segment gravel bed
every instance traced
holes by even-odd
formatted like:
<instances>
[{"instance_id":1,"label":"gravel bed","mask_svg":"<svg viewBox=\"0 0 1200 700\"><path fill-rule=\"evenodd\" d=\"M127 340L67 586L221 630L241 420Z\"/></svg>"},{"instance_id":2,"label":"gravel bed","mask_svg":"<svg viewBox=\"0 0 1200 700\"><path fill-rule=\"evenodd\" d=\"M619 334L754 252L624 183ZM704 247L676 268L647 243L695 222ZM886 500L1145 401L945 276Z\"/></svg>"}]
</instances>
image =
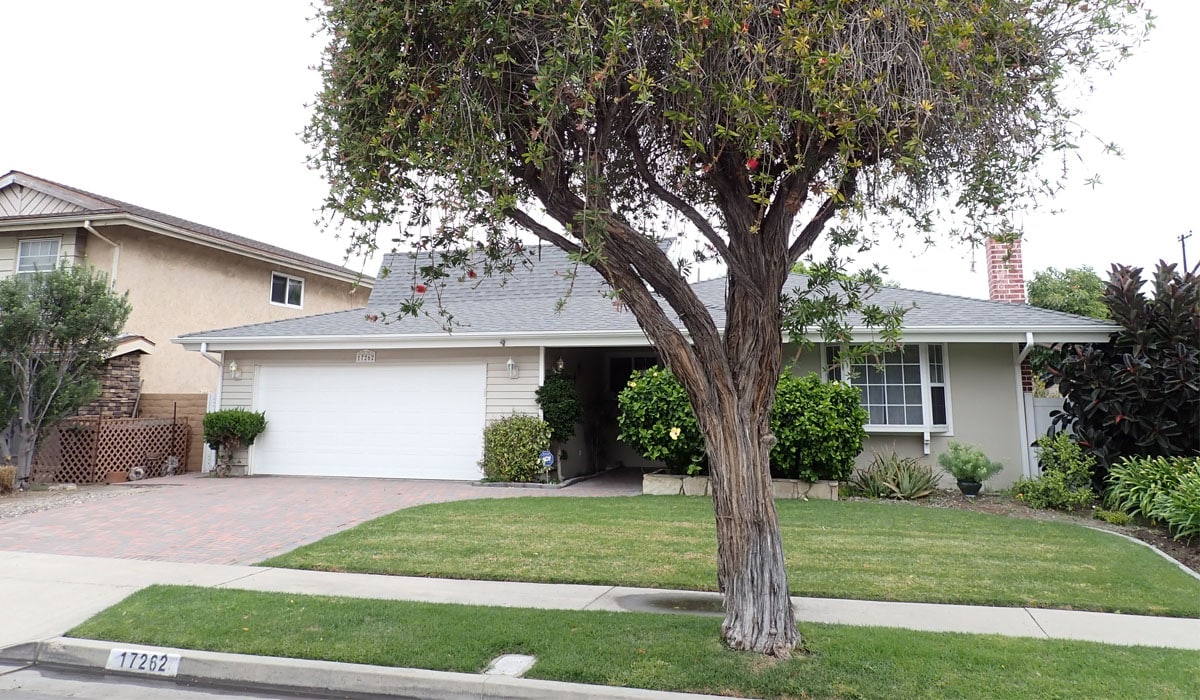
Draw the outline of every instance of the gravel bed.
<instances>
[{"instance_id":1,"label":"gravel bed","mask_svg":"<svg viewBox=\"0 0 1200 700\"><path fill-rule=\"evenodd\" d=\"M68 490L40 490L20 491L0 496L0 520L17 517L30 513L65 507L141 492L143 490L124 486L86 485Z\"/></svg>"}]
</instances>

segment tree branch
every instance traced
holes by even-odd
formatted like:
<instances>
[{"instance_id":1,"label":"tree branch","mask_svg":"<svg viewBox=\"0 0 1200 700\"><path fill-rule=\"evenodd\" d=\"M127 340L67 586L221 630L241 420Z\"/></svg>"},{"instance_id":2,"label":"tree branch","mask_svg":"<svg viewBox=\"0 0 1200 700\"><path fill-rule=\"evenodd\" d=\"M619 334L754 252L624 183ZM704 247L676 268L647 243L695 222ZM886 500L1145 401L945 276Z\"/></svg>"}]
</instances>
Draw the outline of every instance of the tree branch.
<instances>
[{"instance_id":1,"label":"tree branch","mask_svg":"<svg viewBox=\"0 0 1200 700\"><path fill-rule=\"evenodd\" d=\"M519 209L513 208L505 212L509 218L535 235L540 239L558 247L569 253L578 254L583 253L583 248L552 229L537 221L527 213Z\"/></svg>"},{"instance_id":2,"label":"tree branch","mask_svg":"<svg viewBox=\"0 0 1200 700\"><path fill-rule=\"evenodd\" d=\"M652 193L682 214L693 223L722 259L732 266L736 263L730 258L727 243L705 218L690 204L674 193L670 191L657 180L651 171L636 128L631 128L626 133L626 140L632 152L636 169Z\"/></svg>"},{"instance_id":3,"label":"tree branch","mask_svg":"<svg viewBox=\"0 0 1200 700\"><path fill-rule=\"evenodd\" d=\"M822 232L829 219L853 197L857 189L858 168L848 167L844 173L835 194L829 196L788 249L788 262L789 266L793 265L805 251L809 249Z\"/></svg>"}]
</instances>

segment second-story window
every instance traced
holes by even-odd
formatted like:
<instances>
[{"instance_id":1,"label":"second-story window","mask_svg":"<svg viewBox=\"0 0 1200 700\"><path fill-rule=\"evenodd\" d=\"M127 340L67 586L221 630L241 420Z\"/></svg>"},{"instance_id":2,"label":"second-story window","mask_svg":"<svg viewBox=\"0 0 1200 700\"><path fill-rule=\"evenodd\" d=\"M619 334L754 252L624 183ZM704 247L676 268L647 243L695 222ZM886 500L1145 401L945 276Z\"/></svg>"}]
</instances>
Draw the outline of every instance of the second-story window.
<instances>
[{"instance_id":1,"label":"second-story window","mask_svg":"<svg viewBox=\"0 0 1200 700\"><path fill-rule=\"evenodd\" d=\"M17 273L29 273L52 270L57 267L60 247L60 238L43 238L35 239L20 240L18 246Z\"/></svg>"},{"instance_id":2,"label":"second-story window","mask_svg":"<svg viewBox=\"0 0 1200 700\"><path fill-rule=\"evenodd\" d=\"M278 273L272 273L271 280L271 303L300 308L303 304L303 295L304 279Z\"/></svg>"}]
</instances>

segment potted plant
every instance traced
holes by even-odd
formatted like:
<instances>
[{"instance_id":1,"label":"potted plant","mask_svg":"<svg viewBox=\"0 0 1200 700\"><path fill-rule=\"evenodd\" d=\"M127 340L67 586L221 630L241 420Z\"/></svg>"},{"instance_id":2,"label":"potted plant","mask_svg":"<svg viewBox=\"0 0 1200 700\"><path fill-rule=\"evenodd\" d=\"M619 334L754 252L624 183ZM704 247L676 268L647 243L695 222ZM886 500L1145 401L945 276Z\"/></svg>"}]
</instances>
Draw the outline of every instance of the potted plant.
<instances>
[{"instance_id":1,"label":"potted plant","mask_svg":"<svg viewBox=\"0 0 1200 700\"><path fill-rule=\"evenodd\" d=\"M938 463L945 471L955 477L958 486L964 497L973 498L978 494L984 481L1000 472L1003 464L990 460L980 448L951 441L948 451L938 455Z\"/></svg>"}]
</instances>

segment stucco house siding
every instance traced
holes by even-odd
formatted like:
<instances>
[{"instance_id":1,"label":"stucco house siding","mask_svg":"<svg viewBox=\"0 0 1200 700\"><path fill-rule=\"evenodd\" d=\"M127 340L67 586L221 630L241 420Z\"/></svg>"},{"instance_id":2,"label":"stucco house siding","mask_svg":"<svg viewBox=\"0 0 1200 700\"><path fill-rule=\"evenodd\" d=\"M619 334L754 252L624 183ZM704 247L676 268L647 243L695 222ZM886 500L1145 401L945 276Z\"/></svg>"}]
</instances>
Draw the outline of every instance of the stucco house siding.
<instances>
[{"instance_id":1,"label":"stucco house siding","mask_svg":"<svg viewBox=\"0 0 1200 700\"><path fill-rule=\"evenodd\" d=\"M201 329L269 321L341 310L365 305L370 290L278 265L235 255L190 242L179 240L124 226L100 228L101 234L120 245L115 291L128 292L132 310L126 329L149 337L157 343L154 352L143 359L142 375L147 393L202 393L214 390L217 377L217 366L200 356L167 341L171 338ZM270 303L272 271L304 279L303 307L297 308ZM87 263L111 276L113 264L112 246L89 234Z\"/></svg>"},{"instance_id":2,"label":"stucco house siding","mask_svg":"<svg viewBox=\"0 0 1200 700\"><path fill-rule=\"evenodd\" d=\"M952 432L930 432L930 455L923 454L923 433L890 433L878 430L870 432L856 463L857 469L867 466L876 453L887 454L894 452L901 457L915 457L932 466L946 488L953 487L952 478L942 472L937 463L937 455L948 450L950 440L979 446L992 460L1003 463L1004 470L987 482L986 489L1007 488L1022 476L1023 463L1022 459L1018 408L1017 369L1013 361L1013 346L1009 344L950 343L947 347L947 367L950 390Z\"/></svg>"}]
</instances>

